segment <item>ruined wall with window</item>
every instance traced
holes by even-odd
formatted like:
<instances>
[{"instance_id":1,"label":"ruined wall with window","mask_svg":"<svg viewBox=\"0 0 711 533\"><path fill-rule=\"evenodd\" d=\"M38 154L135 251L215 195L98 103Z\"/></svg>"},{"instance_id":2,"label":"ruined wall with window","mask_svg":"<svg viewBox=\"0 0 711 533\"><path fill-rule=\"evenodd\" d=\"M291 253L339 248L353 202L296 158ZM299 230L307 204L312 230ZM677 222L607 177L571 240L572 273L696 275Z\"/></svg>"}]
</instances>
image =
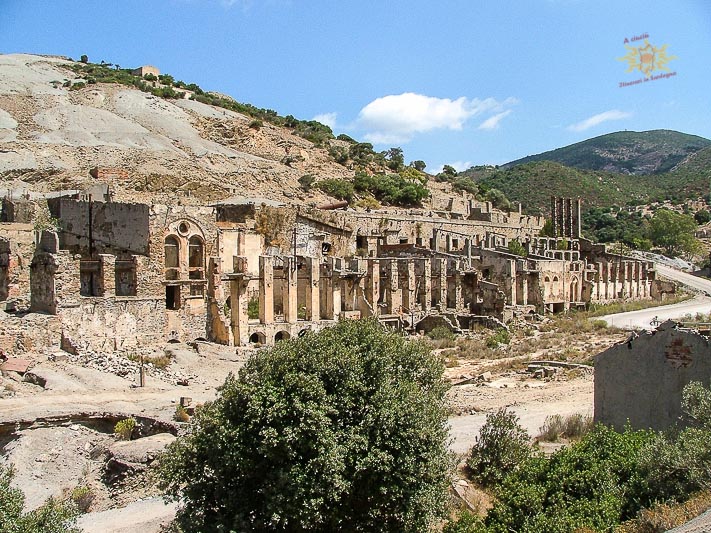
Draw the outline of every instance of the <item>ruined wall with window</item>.
<instances>
[{"instance_id":1,"label":"ruined wall with window","mask_svg":"<svg viewBox=\"0 0 711 533\"><path fill-rule=\"evenodd\" d=\"M35 241L35 233L32 225L21 223L0 223L0 272L0 301L11 299L27 299L30 288L30 264L34 255Z\"/></svg>"}]
</instances>

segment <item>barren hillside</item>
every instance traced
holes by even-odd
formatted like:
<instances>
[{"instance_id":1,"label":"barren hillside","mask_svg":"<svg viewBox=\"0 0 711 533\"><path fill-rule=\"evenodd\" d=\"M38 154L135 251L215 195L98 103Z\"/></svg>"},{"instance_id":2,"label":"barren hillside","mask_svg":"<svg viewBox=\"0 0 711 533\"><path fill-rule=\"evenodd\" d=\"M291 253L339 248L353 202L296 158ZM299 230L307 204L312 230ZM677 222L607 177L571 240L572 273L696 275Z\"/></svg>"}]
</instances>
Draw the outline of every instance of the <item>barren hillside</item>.
<instances>
[{"instance_id":1,"label":"barren hillside","mask_svg":"<svg viewBox=\"0 0 711 533\"><path fill-rule=\"evenodd\" d=\"M287 129L264 123L257 126L244 115L188 99L168 100L120 84L94 83L77 90L66 86L83 81L69 67L74 63L62 58L15 54L0 57L0 188L44 191L77 188L91 184L89 169L96 167L115 167L129 172L127 178L111 184L116 199L199 202L223 198L233 194L258 195L278 200L305 201L321 200L299 189L298 178L307 173L323 178L345 178L353 175L353 171L335 162L324 148L316 148L312 142L292 134Z\"/></svg>"}]
</instances>

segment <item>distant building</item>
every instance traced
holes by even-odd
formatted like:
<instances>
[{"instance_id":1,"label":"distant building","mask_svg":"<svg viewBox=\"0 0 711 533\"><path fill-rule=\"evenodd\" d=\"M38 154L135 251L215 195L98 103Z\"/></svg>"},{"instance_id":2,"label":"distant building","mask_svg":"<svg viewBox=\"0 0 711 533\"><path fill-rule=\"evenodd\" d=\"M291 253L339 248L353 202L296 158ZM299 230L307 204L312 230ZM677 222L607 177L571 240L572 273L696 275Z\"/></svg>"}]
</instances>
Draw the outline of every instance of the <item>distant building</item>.
<instances>
[{"instance_id":1,"label":"distant building","mask_svg":"<svg viewBox=\"0 0 711 533\"><path fill-rule=\"evenodd\" d=\"M159 69L153 66L149 65L145 65L140 67L133 70L131 74L138 76L143 77L148 74L151 74L157 77L160 75Z\"/></svg>"}]
</instances>

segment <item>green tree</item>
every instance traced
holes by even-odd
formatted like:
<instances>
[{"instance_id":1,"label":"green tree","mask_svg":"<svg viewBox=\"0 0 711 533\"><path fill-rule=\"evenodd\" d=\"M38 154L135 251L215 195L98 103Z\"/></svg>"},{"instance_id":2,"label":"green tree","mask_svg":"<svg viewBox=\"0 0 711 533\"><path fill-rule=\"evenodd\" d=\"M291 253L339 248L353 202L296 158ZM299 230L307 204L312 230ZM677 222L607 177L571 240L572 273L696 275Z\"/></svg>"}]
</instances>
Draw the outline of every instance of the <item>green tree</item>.
<instances>
[{"instance_id":1,"label":"green tree","mask_svg":"<svg viewBox=\"0 0 711 533\"><path fill-rule=\"evenodd\" d=\"M352 201L354 192L354 187L352 182L333 178L325 179L318 182L313 185L327 194L336 198L350 202Z\"/></svg>"},{"instance_id":2,"label":"green tree","mask_svg":"<svg viewBox=\"0 0 711 533\"><path fill-rule=\"evenodd\" d=\"M509 211L513 208L511 203L503 192L497 189L490 189L485 196L486 200L491 202L494 207L501 210Z\"/></svg>"},{"instance_id":3,"label":"green tree","mask_svg":"<svg viewBox=\"0 0 711 533\"><path fill-rule=\"evenodd\" d=\"M503 408L495 413L488 414L475 444L472 448L467 462L467 466L473 479L485 486L499 484L508 474L512 472L530 456L529 435L521 426L517 415Z\"/></svg>"},{"instance_id":4,"label":"green tree","mask_svg":"<svg viewBox=\"0 0 711 533\"><path fill-rule=\"evenodd\" d=\"M21 490L11 487L11 482L14 474L12 469L0 464L0 530L4 533L80 533L79 529L73 527L73 522L78 513L78 509L70 502L62 502L50 498L40 507L25 514L22 511L24 503L24 495Z\"/></svg>"},{"instance_id":5,"label":"green tree","mask_svg":"<svg viewBox=\"0 0 711 533\"><path fill-rule=\"evenodd\" d=\"M199 410L191 421L190 432L170 445L161 460L160 474L167 497L182 502L177 521L185 531L399 531L428 531L444 510L452 460L447 450L448 436L443 365L423 343L410 342L372 320L346 321L317 333L279 343L276 347L253 356L235 377L228 377L216 400Z\"/></svg>"},{"instance_id":6,"label":"green tree","mask_svg":"<svg viewBox=\"0 0 711 533\"><path fill-rule=\"evenodd\" d=\"M386 162L386 166L390 169L397 172L403 168L404 164L404 159L403 150L398 147L394 147L382 153Z\"/></svg>"},{"instance_id":7,"label":"green tree","mask_svg":"<svg viewBox=\"0 0 711 533\"><path fill-rule=\"evenodd\" d=\"M410 166L421 172L426 168L426 163L422 160L415 160L410 163Z\"/></svg>"},{"instance_id":8,"label":"green tree","mask_svg":"<svg viewBox=\"0 0 711 533\"><path fill-rule=\"evenodd\" d=\"M88 62L88 56L86 55L81 55L80 60L81 63L87 64Z\"/></svg>"},{"instance_id":9,"label":"green tree","mask_svg":"<svg viewBox=\"0 0 711 533\"><path fill-rule=\"evenodd\" d=\"M656 211L650 222L650 239L654 245L662 248L667 255L674 257L683 254L690 255L698 252L700 248L699 241L693 236L697 225L692 216L679 213L666 209L661 209Z\"/></svg>"},{"instance_id":10,"label":"green tree","mask_svg":"<svg viewBox=\"0 0 711 533\"><path fill-rule=\"evenodd\" d=\"M520 256L524 257L528 255L525 248L518 239L514 239L509 241L508 248L509 253Z\"/></svg>"},{"instance_id":11,"label":"green tree","mask_svg":"<svg viewBox=\"0 0 711 533\"><path fill-rule=\"evenodd\" d=\"M700 210L695 213L694 216L695 221L700 225L702 225L707 223L711 221L711 213L707 210Z\"/></svg>"}]
</instances>

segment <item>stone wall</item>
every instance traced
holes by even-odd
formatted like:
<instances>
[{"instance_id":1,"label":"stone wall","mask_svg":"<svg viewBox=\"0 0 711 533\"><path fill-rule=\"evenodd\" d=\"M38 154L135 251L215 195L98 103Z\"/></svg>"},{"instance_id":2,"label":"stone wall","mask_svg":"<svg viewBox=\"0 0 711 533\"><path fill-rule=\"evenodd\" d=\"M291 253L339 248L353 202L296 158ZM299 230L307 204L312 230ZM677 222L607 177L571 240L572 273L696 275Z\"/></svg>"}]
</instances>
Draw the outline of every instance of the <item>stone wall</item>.
<instances>
[{"instance_id":1,"label":"stone wall","mask_svg":"<svg viewBox=\"0 0 711 533\"><path fill-rule=\"evenodd\" d=\"M30 265L34 254L35 242L35 233L32 225L19 223L1 223L0 228L0 275L0 301L28 297L30 286Z\"/></svg>"},{"instance_id":2,"label":"stone wall","mask_svg":"<svg viewBox=\"0 0 711 533\"><path fill-rule=\"evenodd\" d=\"M167 322L163 298L98 298L89 297L81 299L78 305L61 309L60 314L62 322L63 336L71 339L73 345L92 351L124 351L131 348L165 341L167 337Z\"/></svg>"},{"instance_id":3,"label":"stone wall","mask_svg":"<svg viewBox=\"0 0 711 533\"><path fill-rule=\"evenodd\" d=\"M711 380L711 348L708 338L690 330L677 329L670 320L662 325L655 332L642 334L626 343L615 345L597 356L595 360L594 415L595 421L614 426L618 430L622 430L628 421L634 429L651 428L657 430L668 428L679 420L681 413L681 395L684 386L692 381L700 381L707 387Z\"/></svg>"},{"instance_id":4,"label":"stone wall","mask_svg":"<svg viewBox=\"0 0 711 533\"><path fill-rule=\"evenodd\" d=\"M92 202L61 198L47 201L53 216L61 221L60 248L84 255L89 253L89 236L91 232L93 250L97 253L107 253L118 255L125 253L143 255L149 255L149 206L145 204L136 204L113 202ZM91 211L91 226L89 215Z\"/></svg>"}]
</instances>

